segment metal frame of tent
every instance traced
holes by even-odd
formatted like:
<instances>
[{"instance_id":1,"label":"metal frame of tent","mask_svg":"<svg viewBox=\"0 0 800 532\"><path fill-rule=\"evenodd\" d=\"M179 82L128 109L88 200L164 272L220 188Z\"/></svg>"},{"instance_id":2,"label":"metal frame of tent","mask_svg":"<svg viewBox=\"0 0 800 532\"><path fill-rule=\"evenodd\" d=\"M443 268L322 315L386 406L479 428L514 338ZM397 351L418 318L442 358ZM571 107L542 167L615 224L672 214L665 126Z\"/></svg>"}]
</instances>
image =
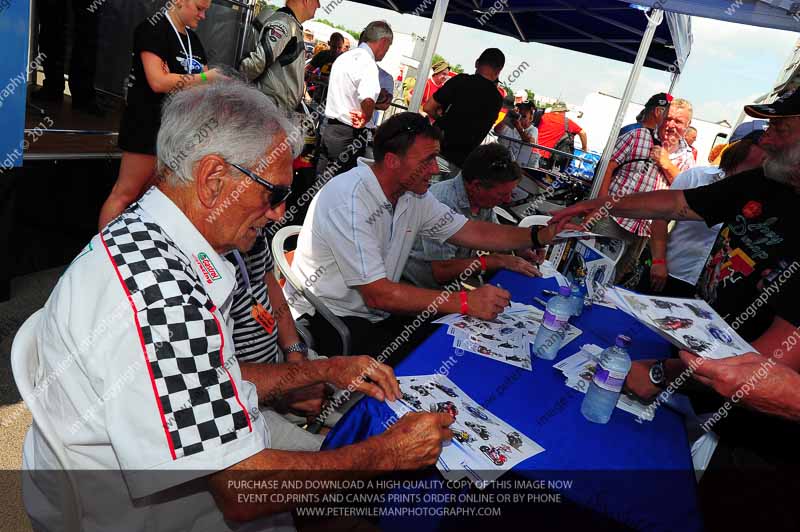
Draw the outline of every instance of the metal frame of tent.
<instances>
[{"instance_id":1,"label":"metal frame of tent","mask_svg":"<svg viewBox=\"0 0 800 532\"><path fill-rule=\"evenodd\" d=\"M594 54L624 60L634 56L633 64L612 130L619 130L632 97L641 71L647 62L648 66L667 70L673 73L671 87L676 84L691 47L690 25L687 17L671 16L670 25L671 42L659 37L658 44L666 48L675 48L675 59L671 62L648 55L657 31L664 18L664 12L655 6L648 15L642 9L642 16L647 19L645 30L614 18L615 14L637 10L637 6L623 5L619 0L608 2L593 2L588 6L576 0L555 0L551 2L529 2L509 0L499 0L488 6L488 0L472 0L472 6L465 0L452 0L454 7L449 9L451 0L436 0L431 13L431 19L419 72L429 72L445 19L448 13L477 18L476 14L489 12L494 16L506 16L511 23L510 28L488 21L479 25L487 30L517 38L525 42L537 42L582 51L575 46L580 43L605 47L604 52ZM566 37L540 37L526 33L519 19L522 15L535 13L536 17L569 33ZM575 14L617 29L623 34L619 37L599 36L557 16L565 14ZM608 165L616 139L612 134L605 147L596 174L602 176ZM354 0L371 5L379 5L403 13L399 0ZM415 91L408 109L415 112L421 104L422 91ZM590 196L595 197L599 191L601 180L596 178ZM498 3L503 5L499 11L493 7ZM629 46L639 42L638 50Z\"/></svg>"}]
</instances>

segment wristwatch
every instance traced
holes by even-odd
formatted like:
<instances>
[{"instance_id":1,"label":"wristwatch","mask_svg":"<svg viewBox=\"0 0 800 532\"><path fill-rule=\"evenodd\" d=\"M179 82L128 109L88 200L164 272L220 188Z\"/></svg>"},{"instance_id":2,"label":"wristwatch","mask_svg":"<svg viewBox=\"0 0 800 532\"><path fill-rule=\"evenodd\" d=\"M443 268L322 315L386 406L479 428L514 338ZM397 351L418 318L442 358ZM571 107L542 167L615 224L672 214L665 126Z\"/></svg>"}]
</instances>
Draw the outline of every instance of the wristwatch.
<instances>
[{"instance_id":1,"label":"wristwatch","mask_svg":"<svg viewBox=\"0 0 800 532\"><path fill-rule=\"evenodd\" d=\"M293 344L283 349L284 353L301 352L305 355L309 354L308 353L308 348L305 343L301 341Z\"/></svg>"},{"instance_id":2,"label":"wristwatch","mask_svg":"<svg viewBox=\"0 0 800 532\"><path fill-rule=\"evenodd\" d=\"M666 377L665 364L663 360L659 360L652 365L649 371L649 377L652 383L659 388L663 388L666 383Z\"/></svg>"}]
</instances>

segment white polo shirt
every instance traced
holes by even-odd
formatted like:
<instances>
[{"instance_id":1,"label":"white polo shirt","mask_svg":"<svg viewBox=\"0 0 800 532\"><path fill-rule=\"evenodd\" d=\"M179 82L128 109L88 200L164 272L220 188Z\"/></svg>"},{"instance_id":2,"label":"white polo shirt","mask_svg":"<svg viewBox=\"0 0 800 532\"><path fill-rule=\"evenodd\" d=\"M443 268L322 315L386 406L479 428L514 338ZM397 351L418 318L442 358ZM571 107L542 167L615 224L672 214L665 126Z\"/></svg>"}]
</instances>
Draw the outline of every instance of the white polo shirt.
<instances>
[{"instance_id":1,"label":"white polo shirt","mask_svg":"<svg viewBox=\"0 0 800 532\"><path fill-rule=\"evenodd\" d=\"M259 411L255 385L243 380L234 351L228 313L235 284L235 268L215 252L186 216L160 191L154 188L91 240L62 276L46 304L37 336L40 370L36 383L39 402L48 410L58 440L63 443L70 469L104 471L91 473L77 472L82 512L82 530L230 530L201 477L228 468L270 446L269 432ZM23 497L29 516L45 530L59 530L57 486L42 480L37 470L23 482ZM34 423L26 437L23 454L25 470L60 469ZM287 514L279 514L257 529L274 530L272 524L287 524Z\"/></svg>"},{"instance_id":2,"label":"white polo shirt","mask_svg":"<svg viewBox=\"0 0 800 532\"><path fill-rule=\"evenodd\" d=\"M345 124L351 124L351 111L361 111L361 101L368 99L377 101L380 91L379 74L373 51L365 42L357 47L339 56L333 64L329 80L325 112L326 117L335 119ZM365 127L373 129L374 125L370 122Z\"/></svg>"},{"instance_id":3,"label":"white polo shirt","mask_svg":"<svg viewBox=\"0 0 800 532\"><path fill-rule=\"evenodd\" d=\"M697 283L723 223L709 228L703 221L676 221L668 237L666 258L669 275L692 285ZM686 190L710 184L724 178L724 172L716 167L701 167L697 166L679 174L672 183L670 190Z\"/></svg>"},{"instance_id":4,"label":"white polo shirt","mask_svg":"<svg viewBox=\"0 0 800 532\"><path fill-rule=\"evenodd\" d=\"M464 226L467 219L440 202L428 192L422 196L407 192L398 199L397 205L393 208L386 197L368 161L360 158L357 167L336 177L325 184L312 201L300 234L291 269L311 292L320 298L332 312L339 316L355 316L378 322L389 316L386 312L369 308L356 288L384 278L394 282L399 281L411 251L412 245L419 234L443 243ZM314 315L314 309L287 284L285 291L296 317L304 313Z\"/></svg>"}]
</instances>

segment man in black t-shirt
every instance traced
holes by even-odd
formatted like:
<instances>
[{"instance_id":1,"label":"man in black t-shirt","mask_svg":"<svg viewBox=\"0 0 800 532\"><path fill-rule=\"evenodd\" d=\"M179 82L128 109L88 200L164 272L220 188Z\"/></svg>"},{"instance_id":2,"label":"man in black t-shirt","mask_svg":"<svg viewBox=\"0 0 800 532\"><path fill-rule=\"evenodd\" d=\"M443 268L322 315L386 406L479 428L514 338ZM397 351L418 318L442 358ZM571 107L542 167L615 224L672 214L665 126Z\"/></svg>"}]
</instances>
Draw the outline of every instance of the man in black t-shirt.
<instances>
[{"instance_id":1,"label":"man in black t-shirt","mask_svg":"<svg viewBox=\"0 0 800 532\"><path fill-rule=\"evenodd\" d=\"M422 110L436 120L434 124L444 132L444 138L441 145L441 156L449 162L451 174L462 167L467 155L482 142L496 121L502 105L502 97L496 84L505 62L504 54L498 48L488 48L480 55L476 62L476 73L471 75L460 74L451 79L427 101Z\"/></svg>"},{"instance_id":2,"label":"man in black t-shirt","mask_svg":"<svg viewBox=\"0 0 800 532\"><path fill-rule=\"evenodd\" d=\"M796 213L800 205L800 91L786 93L773 104L746 106L745 111L751 116L769 119L769 128L758 144L769 154L763 168L735 175L707 186L684 191L669 190L629 195L613 205L605 198L584 202L555 213L552 222L563 228L573 216L611 213L623 217L705 221L709 225L724 224L698 282L700 293L759 354L754 353L720 361L706 361L684 351L680 359L634 361L625 383L628 391L643 399L652 399L677 380L686 381L686 374L693 376L692 384L682 389L690 394L696 412L713 414L699 427L717 433L719 442L700 485L700 498L708 530L729 529L731 524L742 530L754 525L771 530L798 529L800 521L791 509L798 456L795 449L800 438L800 395L794 388L800 368L800 254ZM740 401L757 410L742 408ZM759 473L742 478L746 471ZM711 388L695 386L698 382Z\"/></svg>"},{"instance_id":3,"label":"man in black t-shirt","mask_svg":"<svg viewBox=\"0 0 800 532\"><path fill-rule=\"evenodd\" d=\"M565 225L574 215L611 214L628 218L705 221L710 227L719 223L723 225L698 282L699 292L739 334L765 356L770 356L800 325L800 307L796 302L800 293L800 252L796 216L800 201L800 91L787 94L770 106L745 106L745 111L753 116L770 116L770 125L759 144L769 155L762 168L735 175L707 186L688 190L668 190L629 195L610 205L605 198L583 202L555 213L551 223ZM646 369L634 367L629 377L632 391L643 397L654 396L659 390L648 381ZM783 356L782 362L800 371L800 348ZM686 368L678 360L671 360L667 376Z\"/></svg>"}]
</instances>

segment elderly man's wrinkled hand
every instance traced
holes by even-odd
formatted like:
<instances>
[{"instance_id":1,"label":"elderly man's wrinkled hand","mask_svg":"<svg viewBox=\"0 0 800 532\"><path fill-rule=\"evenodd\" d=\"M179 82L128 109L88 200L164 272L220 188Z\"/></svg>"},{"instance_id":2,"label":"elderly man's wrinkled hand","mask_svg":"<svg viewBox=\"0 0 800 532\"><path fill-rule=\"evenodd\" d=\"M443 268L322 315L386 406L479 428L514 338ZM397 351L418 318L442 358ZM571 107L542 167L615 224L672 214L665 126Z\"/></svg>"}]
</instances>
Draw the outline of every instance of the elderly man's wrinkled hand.
<instances>
[{"instance_id":1,"label":"elderly man's wrinkled hand","mask_svg":"<svg viewBox=\"0 0 800 532\"><path fill-rule=\"evenodd\" d=\"M391 367L381 363L369 356L349 356L347 357L334 357L321 362L326 368L324 380L341 389L361 392L381 401L394 401L403 396L395 375Z\"/></svg>"},{"instance_id":2,"label":"elderly man's wrinkled hand","mask_svg":"<svg viewBox=\"0 0 800 532\"><path fill-rule=\"evenodd\" d=\"M406 414L379 437L385 442L385 450L391 470L413 470L422 468L433 464L437 461L442 449L443 444L452 438L452 432L448 427L453 423L454 419L449 413L433 413L415 412Z\"/></svg>"},{"instance_id":3,"label":"elderly man's wrinkled hand","mask_svg":"<svg viewBox=\"0 0 800 532\"><path fill-rule=\"evenodd\" d=\"M762 368L767 358L757 353L750 353L718 360L702 358L693 353L686 351L680 351L679 356L684 363L693 368L693 377L698 381L712 388L718 393L726 398L730 398Z\"/></svg>"}]
</instances>

